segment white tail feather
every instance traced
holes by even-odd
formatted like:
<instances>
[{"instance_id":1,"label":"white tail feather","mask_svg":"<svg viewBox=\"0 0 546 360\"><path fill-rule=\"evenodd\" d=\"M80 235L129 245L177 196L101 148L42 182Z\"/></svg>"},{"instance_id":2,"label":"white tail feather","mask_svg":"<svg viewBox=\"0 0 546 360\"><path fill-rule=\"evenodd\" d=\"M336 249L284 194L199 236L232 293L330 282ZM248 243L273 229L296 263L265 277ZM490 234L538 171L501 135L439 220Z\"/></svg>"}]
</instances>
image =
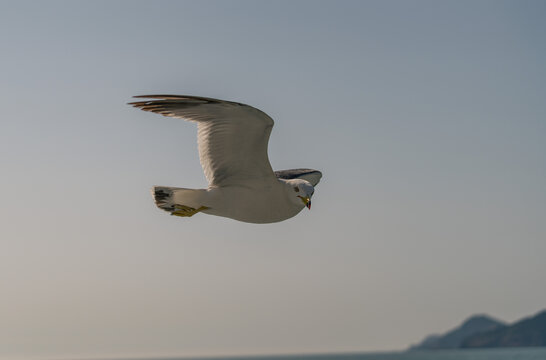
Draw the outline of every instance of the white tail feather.
<instances>
[{"instance_id":1,"label":"white tail feather","mask_svg":"<svg viewBox=\"0 0 546 360\"><path fill-rule=\"evenodd\" d=\"M197 209L204 205L203 201L206 193L206 189L190 189L160 186L156 186L151 190L156 204L160 209L170 212L175 211L175 205L181 205Z\"/></svg>"}]
</instances>

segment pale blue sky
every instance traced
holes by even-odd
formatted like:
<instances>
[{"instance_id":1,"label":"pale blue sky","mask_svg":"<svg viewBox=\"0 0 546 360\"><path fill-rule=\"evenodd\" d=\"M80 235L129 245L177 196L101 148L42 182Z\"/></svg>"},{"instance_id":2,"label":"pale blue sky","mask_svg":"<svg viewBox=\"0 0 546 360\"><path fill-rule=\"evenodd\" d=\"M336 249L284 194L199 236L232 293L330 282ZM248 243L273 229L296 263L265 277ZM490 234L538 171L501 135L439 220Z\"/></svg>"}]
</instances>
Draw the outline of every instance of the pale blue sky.
<instances>
[{"instance_id":1,"label":"pale blue sky","mask_svg":"<svg viewBox=\"0 0 546 360\"><path fill-rule=\"evenodd\" d=\"M445 331L473 313L483 312L511 321L546 307L545 265L546 241L546 3L542 1L184 2L4 2L0 3L0 96L3 111L0 124L1 197L0 258L0 359L27 358L174 355L208 355L402 349L429 333ZM149 190L154 185L203 188L206 184L198 159L194 125L138 111L125 105L132 95L151 93L193 94L243 102L262 109L276 120L268 150L274 169L305 167L320 169L325 174L314 196L313 209L282 223L258 226L201 214L189 219L173 218L155 208Z\"/></svg>"}]
</instances>

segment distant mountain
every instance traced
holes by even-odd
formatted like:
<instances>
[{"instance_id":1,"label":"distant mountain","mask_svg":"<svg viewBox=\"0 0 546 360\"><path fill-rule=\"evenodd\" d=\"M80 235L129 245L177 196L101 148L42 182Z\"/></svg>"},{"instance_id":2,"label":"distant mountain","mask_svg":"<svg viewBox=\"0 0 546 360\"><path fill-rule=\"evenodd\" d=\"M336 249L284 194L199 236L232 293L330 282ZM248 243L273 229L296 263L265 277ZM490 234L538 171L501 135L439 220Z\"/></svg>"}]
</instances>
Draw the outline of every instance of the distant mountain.
<instances>
[{"instance_id":1,"label":"distant mountain","mask_svg":"<svg viewBox=\"0 0 546 360\"><path fill-rule=\"evenodd\" d=\"M492 330L506 328L505 324L486 315L477 315L471 317L465 321L458 327L442 335L431 335L426 337L421 343L411 346L408 350L426 350L449 349L460 348L464 340L470 336L480 333L487 332Z\"/></svg>"},{"instance_id":2,"label":"distant mountain","mask_svg":"<svg viewBox=\"0 0 546 360\"><path fill-rule=\"evenodd\" d=\"M466 338L462 341L461 346L466 348L493 347L521 347L546 346L546 309L536 315L519 321L509 326L502 327L489 331L473 335Z\"/></svg>"}]
</instances>

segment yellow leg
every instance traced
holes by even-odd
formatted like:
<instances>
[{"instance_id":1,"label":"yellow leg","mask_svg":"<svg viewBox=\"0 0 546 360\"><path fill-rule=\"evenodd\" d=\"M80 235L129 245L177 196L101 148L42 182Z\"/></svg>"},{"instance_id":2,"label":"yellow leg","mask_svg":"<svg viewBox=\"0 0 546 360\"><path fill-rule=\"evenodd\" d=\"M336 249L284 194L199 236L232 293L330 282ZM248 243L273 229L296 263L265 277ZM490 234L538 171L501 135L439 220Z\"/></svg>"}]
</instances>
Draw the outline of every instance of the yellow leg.
<instances>
[{"instance_id":1,"label":"yellow leg","mask_svg":"<svg viewBox=\"0 0 546 360\"><path fill-rule=\"evenodd\" d=\"M197 209L183 205L180 205L176 204L174 205L175 211L171 212L171 216L172 215L183 217L190 217L201 211L208 209L210 207L202 206Z\"/></svg>"}]
</instances>

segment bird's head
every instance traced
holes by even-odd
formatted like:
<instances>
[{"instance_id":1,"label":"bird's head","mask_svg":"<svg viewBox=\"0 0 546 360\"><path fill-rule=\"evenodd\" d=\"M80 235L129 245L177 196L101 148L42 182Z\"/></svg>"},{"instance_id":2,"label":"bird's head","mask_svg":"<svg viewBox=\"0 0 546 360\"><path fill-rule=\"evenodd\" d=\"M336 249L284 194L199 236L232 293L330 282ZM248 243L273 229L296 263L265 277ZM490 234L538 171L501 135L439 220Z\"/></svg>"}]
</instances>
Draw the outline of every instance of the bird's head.
<instances>
[{"instance_id":1,"label":"bird's head","mask_svg":"<svg viewBox=\"0 0 546 360\"><path fill-rule=\"evenodd\" d=\"M311 198L314 192L314 188L308 181L301 179L293 179L286 181L290 188L289 192L292 202L297 204L301 206L302 204L311 210Z\"/></svg>"}]
</instances>

